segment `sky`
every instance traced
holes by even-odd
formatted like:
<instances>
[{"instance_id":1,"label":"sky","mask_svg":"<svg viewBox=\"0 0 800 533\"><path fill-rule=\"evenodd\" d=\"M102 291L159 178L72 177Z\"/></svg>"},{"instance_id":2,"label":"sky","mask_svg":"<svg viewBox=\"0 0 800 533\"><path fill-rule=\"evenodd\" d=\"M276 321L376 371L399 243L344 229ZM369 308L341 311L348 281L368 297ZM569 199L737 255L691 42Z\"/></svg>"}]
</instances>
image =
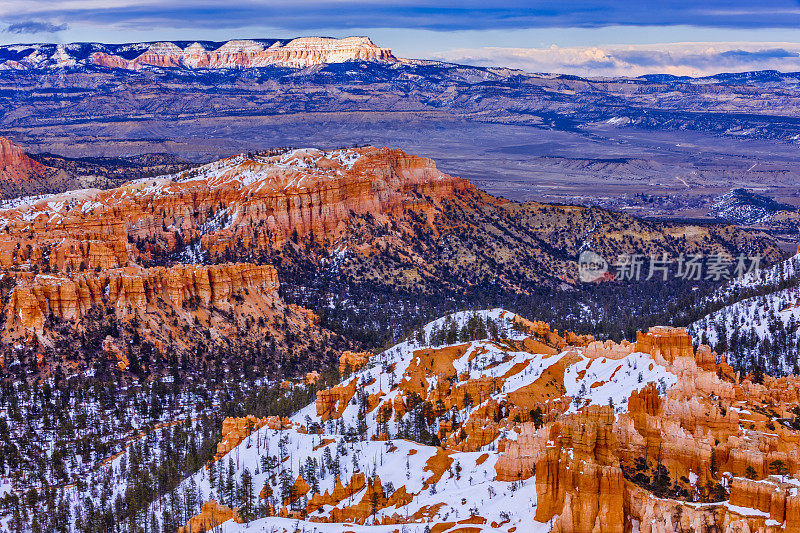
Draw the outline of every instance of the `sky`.
<instances>
[{"instance_id":1,"label":"sky","mask_svg":"<svg viewBox=\"0 0 800 533\"><path fill-rule=\"evenodd\" d=\"M652 73L699 76L716 73L769 69L800 72L800 0L704 0L689 1L667 0L562 0L530 1L508 0L398 0L363 2L344 0L238 0L234 3L221 0L1 0L0 5L0 43L97 41L118 42L173 40L225 40L235 38L285 38L313 35L333 36L364 35L402 57L428 58L485 66L505 66L535 72L559 72L587 76L638 75Z\"/></svg>"}]
</instances>

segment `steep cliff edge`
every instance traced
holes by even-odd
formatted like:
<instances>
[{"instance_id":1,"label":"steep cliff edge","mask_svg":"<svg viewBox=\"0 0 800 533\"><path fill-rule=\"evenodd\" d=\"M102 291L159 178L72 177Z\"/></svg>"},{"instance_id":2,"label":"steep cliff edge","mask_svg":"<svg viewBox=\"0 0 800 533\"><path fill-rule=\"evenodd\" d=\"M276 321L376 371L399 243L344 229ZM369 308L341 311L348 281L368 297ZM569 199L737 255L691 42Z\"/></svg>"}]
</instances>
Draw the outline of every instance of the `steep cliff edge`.
<instances>
[{"instance_id":1,"label":"steep cliff edge","mask_svg":"<svg viewBox=\"0 0 800 533\"><path fill-rule=\"evenodd\" d=\"M44 165L28 156L22 147L5 137L0 137L0 197L8 199L23 195L39 194L62 190L68 186L72 181L67 173Z\"/></svg>"},{"instance_id":2,"label":"steep cliff edge","mask_svg":"<svg viewBox=\"0 0 800 533\"><path fill-rule=\"evenodd\" d=\"M395 150L370 147L326 152L314 149L294 150L261 156L236 156L172 176L134 181L116 189L101 191L89 189L40 198L22 199L13 203L17 207L0 212L6 232L0 243L0 267L34 264L41 268L78 269L82 263L89 268L113 268L170 254L181 253L218 257L235 252L266 250L283 245L293 234L301 237L313 234L318 240L335 240L345 232L345 223L354 216L379 216L384 222L408 209L418 208L423 214L433 211L436 202L465 190L475 190L471 183L439 173L432 161Z\"/></svg>"},{"instance_id":3,"label":"steep cliff edge","mask_svg":"<svg viewBox=\"0 0 800 533\"><path fill-rule=\"evenodd\" d=\"M85 189L8 201L0 211L0 267L9 272L0 288L6 310L5 360L21 360L14 339L34 336L43 344L34 350L47 361L46 348L58 349L61 326L93 335L85 325L130 316L128 290L147 295L135 298L148 318L154 305L201 324L218 319L234 324L232 310L241 310L243 319L257 322L277 316L268 301L309 307L328 318L328 324L343 324L337 313L381 314L409 319L413 299L439 300L484 293L489 286L503 298L541 294L541 288L578 285L576 260L585 235L593 231L609 238L596 239L595 250L609 257L628 251L680 253L737 249L762 250L766 258L778 253L767 238L722 226L688 229L645 221L599 209L514 203L482 193L466 180L440 172L432 160L393 149L369 146L330 150L288 149L242 154L169 175L134 180L112 190ZM258 303L249 302L251 272L265 272L260 266L272 265L281 279L285 302L262 294ZM218 299L195 296L215 276L230 276L240 288ZM580 342L579 336L556 338L543 329L538 338L555 349ZM182 352L196 345L177 331L159 341ZM289 306L289 314L318 330L322 327L312 312ZM216 265L236 263L246 274L230 273ZM235 333L232 338L212 336L212 341L248 343ZM407 324L392 318L390 328L400 335ZM162 328L152 327L155 336L163 338ZM683 230L685 238L678 242L673 236ZM196 317L176 311L191 308ZM360 301L356 311L348 302ZM631 236L618 240L621 231Z\"/></svg>"},{"instance_id":4,"label":"steep cliff edge","mask_svg":"<svg viewBox=\"0 0 800 533\"><path fill-rule=\"evenodd\" d=\"M17 327L42 333L45 317L73 322L82 319L93 307L110 305L120 314L146 313L149 307L163 302L175 307L183 307L189 303L204 304L208 306L227 306L232 304L234 296L253 291L267 298L276 298L278 280L275 268L267 265L235 264L224 264L211 266L177 265L169 268L159 267L145 269L132 267L104 269L99 272L90 271L66 277L43 275L18 274L15 289L7 307L8 329Z\"/></svg>"},{"instance_id":5,"label":"steep cliff edge","mask_svg":"<svg viewBox=\"0 0 800 533\"><path fill-rule=\"evenodd\" d=\"M14 143L9 139L0 136L0 180L4 181L10 181L16 185L33 175L42 174L45 170L45 166L35 161L26 155L22 148Z\"/></svg>"},{"instance_id":6,"label":"steep cliff edge","mask_svg":"<svg viewBox=\"0 0 800 533\"><path fill-rule=\"evenodd\" d=\"M291 374L311 370L323 362L316 356L295 357L310 346L323 345L331 349L342 349L349 346L345 341L320 327L317 318L305 308L285 303L278 295L279 281L274 266L243 263L225 263L213 265L178 265L146 268L132 266L83 270L69 273L45 274L15 271L7 272L4 279L3 335L0 344L0 364L13 374L24 368L46 374L57 370L69 375L98 364L105 368L109 361L120 370L148 377L156 377L171 367L173 371L188 372L197 367L221 368L243 357L266 373L275 371L281 366ZM182 369L175 368L175 356L185 360Z\"/></svg>"}]
</instances>

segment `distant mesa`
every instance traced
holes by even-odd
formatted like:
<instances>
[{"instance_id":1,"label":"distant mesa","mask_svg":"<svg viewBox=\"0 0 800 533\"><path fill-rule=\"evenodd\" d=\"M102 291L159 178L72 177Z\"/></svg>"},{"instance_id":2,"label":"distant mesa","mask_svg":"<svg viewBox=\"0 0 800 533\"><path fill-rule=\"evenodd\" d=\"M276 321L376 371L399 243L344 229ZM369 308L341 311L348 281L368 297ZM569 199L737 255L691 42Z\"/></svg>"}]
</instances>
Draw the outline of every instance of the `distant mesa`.
<instances>
[{"instance_id":1,"label":"distant mesa","mask_svg":"<svg viewBox=\"0 0 800 533\"><path fill-rule=\"evenodd\" d=\"M255 40L233 40L225 42L197 41L171 41L147 43L131 43L120 45L93 43L10 45L0 47L0 70L19 70L84 66L94 65L111 68L134 70L149 67L184 69L240 69L276 66L290 68L305 68L313 65L354 61L377 61L392 62L397 61L390 49L377 46L367 37L326 38L322 37L303 37L287 41L259 39Z\"/></svg>"}]
</instances>

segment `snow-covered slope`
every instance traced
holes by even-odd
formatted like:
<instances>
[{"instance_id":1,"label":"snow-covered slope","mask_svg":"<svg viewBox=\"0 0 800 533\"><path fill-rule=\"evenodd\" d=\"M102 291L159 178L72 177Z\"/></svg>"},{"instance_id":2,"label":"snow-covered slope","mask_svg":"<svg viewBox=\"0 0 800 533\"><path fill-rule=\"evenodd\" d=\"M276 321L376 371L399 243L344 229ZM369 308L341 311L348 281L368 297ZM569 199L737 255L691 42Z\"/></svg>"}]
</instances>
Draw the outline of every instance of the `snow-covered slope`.
<instances>
[{"instance_id":1,"label":"snow-covered slope","mask_svg":"<svg viewBox=\"0 0 800 533\"><path fill-rule=\"evenodd\" d=\"M800 284L797 277L800 272L800 253L783 262L727 283L705 304L718 308L690 326L689 330L698 341L712 346L719 352L728 352L728 362L747 371L759 365L768 372L776 374L797 373L798 357L800 353L800 336L797 331L800 324Z\"/></svg>"},{"instance_id":2,"label":"snow-covered slope","mask_svg":"<svg viewBox=\"0 0 800 533\"><path fill-rule=\"evenodd\" d=\"M710 212L717 217L738 224L757 224L765 222L778 213L785 212L793 212L797 209L790 205L780 203L767 196L761 195L748 190L739 188L731 191L714 199Z\"/></svg>"},{"instance_id":3,"label":"snow-covered slope","mask_svg":"<svg viewBox=\"0 0 800 533\"><path fill-rule=\"evenodd\" d=\"M253 419L230 430L230 441L239 443L210 466L185 481L178 492L198 495L200 501L211 500L239 508L240 517L255 520L246 525L227 520L220 531L360 531L428 531L426 525L467 522L478 531L550 531L551 524L536 522L535 478L500 480L496 466L506 443L518 439L523 418L540 424L551 408L568 415L589 405L612 406L616 413L625 413L630 395L652 383L662 392L676 383L678 378L649 354L636 352L633 345L617 345L617 350L579 346L589 339L570 337L574 345L542 323L530 322L502 309L458 313L430 323L406 341L367 359L366 365L331 390L317 392L317 400L288 419ZM427 346L428 340L441 338L443 331L462 339L493 334L495 341L487 338L437 346ZM251 433L239 431L245 424L258 429ZM236 485L251 487L237 492Z\"/></svg>"}]
</instances>

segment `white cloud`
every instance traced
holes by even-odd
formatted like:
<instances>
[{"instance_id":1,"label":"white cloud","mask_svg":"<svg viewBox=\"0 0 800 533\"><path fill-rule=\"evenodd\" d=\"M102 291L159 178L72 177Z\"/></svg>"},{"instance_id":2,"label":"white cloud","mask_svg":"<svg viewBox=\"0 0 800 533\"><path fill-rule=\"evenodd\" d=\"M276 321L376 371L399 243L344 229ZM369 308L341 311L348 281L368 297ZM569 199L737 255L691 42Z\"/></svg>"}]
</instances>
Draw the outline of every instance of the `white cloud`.
<instances>
[{"instance_id":1,"label":"white cloud","mask_svg":"<svg viewBox=\"0 0 800 533\"><path fill-rule=\"evenodd\" d=\"M584 76L637 76L656 73L683 76L702 76L725 72L740 72L758 70L800 71L800 43L781 43L717 42L711 43L681 43L634 45L610 45L587 47L514 48L506 47L489 47L469 49L455 49L438 53L432 58L446 61L483 66L505 66L532 72L562 73Z\"/></svg>"}]
</instances>

